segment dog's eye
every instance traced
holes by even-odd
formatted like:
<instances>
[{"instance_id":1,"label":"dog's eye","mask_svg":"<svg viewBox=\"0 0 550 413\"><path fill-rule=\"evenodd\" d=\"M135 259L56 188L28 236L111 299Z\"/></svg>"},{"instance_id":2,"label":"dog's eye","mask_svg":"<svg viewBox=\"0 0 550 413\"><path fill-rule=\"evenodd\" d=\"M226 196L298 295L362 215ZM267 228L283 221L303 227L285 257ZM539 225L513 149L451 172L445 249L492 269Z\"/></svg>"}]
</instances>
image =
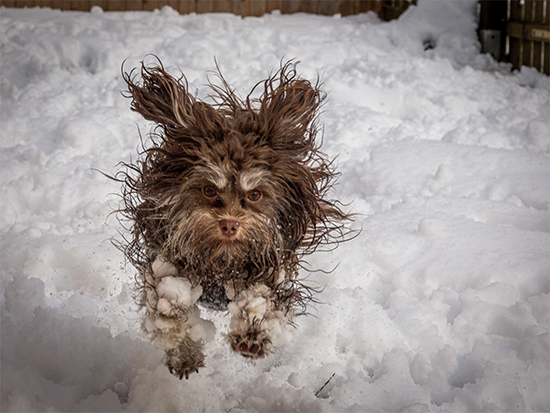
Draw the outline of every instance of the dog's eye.
<instances>
[{"instance_id":1,"label":"dog's eye","mask_svg":"<svg viewBox=\"0 0 550 413\"><path fill-rule=\"evenodd\" d=\"M217 189L210 185L203 187L203 193L206 197L211 198L215 197L217 194Z\"/></svg>"},{"instance_id":2,"label":"dog's eye","mask_svg":"<svg viewBox=\"0 0 550 413\"><path fill-rule=\"evenodd\" d=\"M248 193L247 199L250 201L255 202L259 201L262 197L262 193L261 192L257 190L253 190Z\"/></svg>"}]
</instances>

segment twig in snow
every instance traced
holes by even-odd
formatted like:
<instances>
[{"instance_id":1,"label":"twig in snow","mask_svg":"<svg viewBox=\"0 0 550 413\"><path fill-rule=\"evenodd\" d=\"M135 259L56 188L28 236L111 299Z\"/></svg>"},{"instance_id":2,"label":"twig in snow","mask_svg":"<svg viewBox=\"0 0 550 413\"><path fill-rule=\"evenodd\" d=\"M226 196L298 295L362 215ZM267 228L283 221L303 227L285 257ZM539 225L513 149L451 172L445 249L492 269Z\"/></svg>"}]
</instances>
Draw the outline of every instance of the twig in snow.
<instances>
[{"instance_id":1,"label":"twig in snow","mask_svg":"<svg viewBox=\"0 0 550 413\"><path fill-rule=\"evenodd\" d=\"M325 383L315 394L316 397L318 397L319 393L324 389L335 375L335 373L334 372L331 376Z\"/></svg>"}]
</instances>

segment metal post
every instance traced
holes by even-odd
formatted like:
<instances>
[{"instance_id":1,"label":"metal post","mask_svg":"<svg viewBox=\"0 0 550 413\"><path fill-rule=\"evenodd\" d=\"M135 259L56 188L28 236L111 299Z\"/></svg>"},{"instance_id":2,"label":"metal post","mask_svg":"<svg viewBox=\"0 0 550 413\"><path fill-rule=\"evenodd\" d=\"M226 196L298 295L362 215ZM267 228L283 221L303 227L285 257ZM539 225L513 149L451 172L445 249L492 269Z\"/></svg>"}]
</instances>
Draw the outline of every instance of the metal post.
<instances>
[{"instance_id":1,"label":"metal post","mask_svg":"<svg viewBox=\"0 0 550 413\"><path fill-rule=\"evenodd\" d=\"M497 60L501 60L504 56L506 26L507 0L480 0L479 37L482 47L482 52L491 54Z\"/></svg>"}]
</instances>

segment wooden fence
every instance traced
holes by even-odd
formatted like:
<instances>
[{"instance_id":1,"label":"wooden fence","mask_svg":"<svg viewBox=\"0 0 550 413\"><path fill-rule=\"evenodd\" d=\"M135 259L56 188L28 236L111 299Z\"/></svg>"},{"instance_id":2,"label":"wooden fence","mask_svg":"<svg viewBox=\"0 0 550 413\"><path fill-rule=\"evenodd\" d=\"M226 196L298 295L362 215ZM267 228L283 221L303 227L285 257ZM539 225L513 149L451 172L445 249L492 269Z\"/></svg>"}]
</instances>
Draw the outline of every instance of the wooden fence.
<instances>
[{"instance_id":1,"label":"wooden fence","mask_svg":"<svg viewBox=\"0 0 550 413\"><path fill-rule=\"evenodd\" d=\"M407 9L410 4L416 4L418 0L0 0L0 5L8 7L47 7L64 10L88 11L94 6L99 6L105 11L151 11L168 5L182 14L226 12L242 16L259 16L278 9L284 14L302 12L329 15L340 13L345 16L374 10L383 20L391 20L396 18ZM550 0L479 0L481 4L480 13L479 32L484 52L491 53L496 59L511 62L517 70L523 65L533 67L550 76Z\"/></svg>"},{"instance_id":2,"label":"wooden fence","mask_svg":"<svg viewBox=\"0 0 550 413\"><path fill-rule=\"evenodd\" d=\"M347 15L356 14L371 11L377 12L382 19L389 20L398 17L411 3L415 5L417 0L0 0L0 5L8 7L49 7L55 9L81 11L88 11L94 6L99 6L105 11L150 11L161 8L167 4L181 14L226 12L242 16L260 16L274 10L279 10L285 14L300 12L328 15L338 14Z\"/></svg>"},{"instance_id":3,"label":"wooden fence","mask_svg":"<svg viewBox=\"0 0 550 413\"><path fill-rule=\"evenodd\" d=\"M540 72L550 75L550 0L508 0L509 4L506 28L506 33L508 37L508 58L515 68L519 68L523 65L537 68Z\"/></svg>"}]
</instances>

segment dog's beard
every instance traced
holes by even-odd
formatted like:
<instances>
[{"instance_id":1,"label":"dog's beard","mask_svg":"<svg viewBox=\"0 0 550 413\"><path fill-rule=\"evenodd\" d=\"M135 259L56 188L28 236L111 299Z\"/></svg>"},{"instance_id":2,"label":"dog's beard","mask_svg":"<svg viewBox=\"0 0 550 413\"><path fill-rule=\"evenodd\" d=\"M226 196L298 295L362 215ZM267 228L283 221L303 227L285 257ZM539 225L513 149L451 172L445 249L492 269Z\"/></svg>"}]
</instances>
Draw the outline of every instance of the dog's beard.
<instances>
[{"instance_id":1,"label":"dog's beard","mask_svg":"<svg viewBox=\"0 0 550 413\"><path fill-rule=\"evenodd\" d=\"M285 252L283 246L283 240L274 221L265 217L251 216L236 217L239 222L239 231L234 237L226 237L221 234L219 226L220 220L224 218L205 210L192 210L179 213L171 230L169 238L165 246L165 252L171 260L178 263L185 271L191 282L200 283L211 281L242 280L246 282L251 282L261 278L266 278L279 270L289 252Z\"/></svg>"}]
</instances>

